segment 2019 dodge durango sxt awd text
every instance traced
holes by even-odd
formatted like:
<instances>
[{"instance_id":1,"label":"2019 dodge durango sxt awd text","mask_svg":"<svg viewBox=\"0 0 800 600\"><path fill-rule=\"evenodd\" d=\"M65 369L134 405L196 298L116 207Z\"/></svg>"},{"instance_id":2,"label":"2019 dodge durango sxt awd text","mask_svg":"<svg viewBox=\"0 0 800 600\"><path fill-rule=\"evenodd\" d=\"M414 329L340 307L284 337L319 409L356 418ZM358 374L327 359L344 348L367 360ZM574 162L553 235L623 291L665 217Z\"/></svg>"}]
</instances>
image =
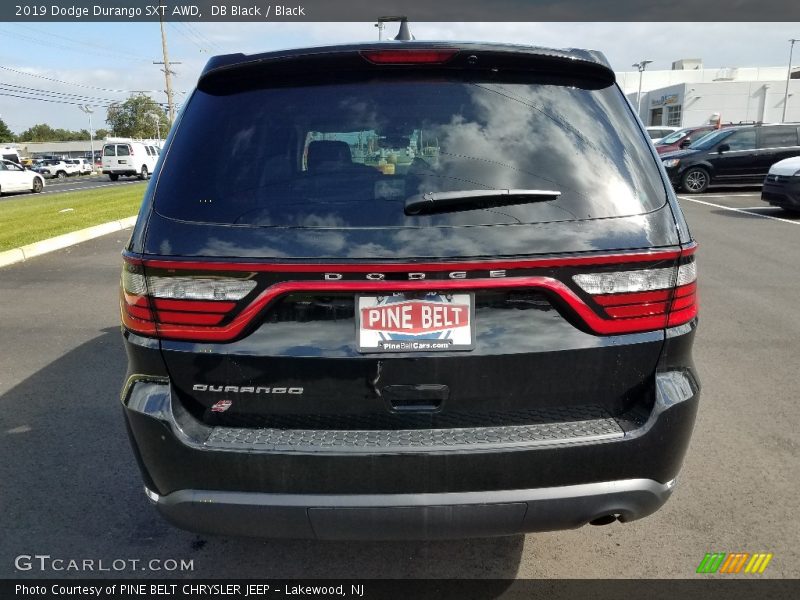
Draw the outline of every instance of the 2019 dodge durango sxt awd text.
<instances>
[{"instance_id":1,"label":"2019 dodge durango sxt awd text","mask_svg":"<svg viewBox=\"0 0 800 600\"><path fill-rule=\"evenodd\" d=\"M148 496L170 522L190 530L273 537L326 538L422 538L500 535L637 519L656 511L671 493L691 435L700 391L690 352L697 322L695 245L653 148L600 53L498 45L386 42L211 58L167 140L124 255L120 308L130 367L121 400Z\"/></svg>"}]
</instances>

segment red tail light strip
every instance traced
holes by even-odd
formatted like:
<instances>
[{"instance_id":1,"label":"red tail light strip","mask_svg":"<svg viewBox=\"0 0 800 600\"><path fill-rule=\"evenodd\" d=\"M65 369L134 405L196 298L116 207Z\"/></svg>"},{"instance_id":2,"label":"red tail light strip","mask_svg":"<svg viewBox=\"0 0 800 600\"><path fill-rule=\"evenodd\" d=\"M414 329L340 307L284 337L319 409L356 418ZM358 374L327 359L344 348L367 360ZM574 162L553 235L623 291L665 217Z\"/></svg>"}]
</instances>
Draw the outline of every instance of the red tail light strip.
<instances>
[{"instance_id":1,"label":"red tail light strip","mask_svg":"<svg viewBox=\"0 0 800 600\"><path fill-rule=\"evenodd\" d=\"M182 300L154 299L155 309L162 310L172 311L191 312L226 313L235 308L236 302L225 302Z\"/></svg>"},{"instance_id":2,"label":"red tail light strip","mask_svg":"<svg viewBox=\"0 0 800 600\"><path fill-rule=\"evenodd\" d=\"M432 49L408 49L400 50L396 49L380 50L369 50L361 51L361 56L371 63L378 64L394 64L398 65L421 64L440 64L449 60L459 52L459 49L441 48L436 48Z\"/></svg>"},{"instance_id":3,"label":"red tail light strip","mask_svg":"<svg viewBox=\"0 0 800 600\"><path fill-rule=\"evenodd\" d=\"M294 292L354 292L454 290L535 288L550 292L566 305L596 334L607 335L651 331L688 322L697 315L695 282L674 290L594 296L595 300L604 307L610 319L600 315L564 283L551 277L537 276L511 277L503 278L391 281L288 281L275 284L263 291L226 325L218 325L235 306L235 302L210 302L154 299L158 335L167 338L202 341L229 341L235 339L267 305L282 295ZM694 254L695 244L682 250L509 261L480 261L465 263L355 264L282 264L147 260L125 256L127 262L153 268L187 271L310 272L318 273L333 272L368 273L373 272L462 271L604 265L674 260ZM156 326L152 321L148 299L123 293L123 323L130 329L146 335L154 335ZM673 292L679 301L668 315L669 298Z\"/></svg>"},{"instance_id":4,"label":"red tail light strip","mask_svg":"<svg viewBox=\"0 0 800 600\"><path fill-rule=\"evenodd\" d=\"M546 277L521 277L510 279L486 279L443 281L377 282L286 282L275 284L263 292L227 325L215 328L200 328L189 326L159 324L159 335L166 337L173 337L190 340L227 341L237 337L257 314L272 301L280 296L293 292L356 292L493 289L538 288L552 292L562 299L597 334L616 334L665 328L666 315L612 321L601 318L578 297L573 291L560 281Z\"/></svg>"},{"instance_id":5,"label":"red tail light strip","mask_svg":"<svg viewBox=\"0 0 800 600\"><path fill-rule=\"evenodd\" d=\"M598 295L593 297L596 302L604 307L646 303L649 302L662 302L668 300L672 291L668 289L658 291L620 294Z\"/></svg>"},{"instance_id":6,"label":"red tail light strip","mask_svg":"<svg viewBox=\"0 0 800 600\"><path fill-rule=\"evenodd\" d=\"M613 318L625 318L664 314L667 311L668 302L656 302L654 303L636 304L613 307L606 308L606 313Z\"/></svg>"}]
</instances>

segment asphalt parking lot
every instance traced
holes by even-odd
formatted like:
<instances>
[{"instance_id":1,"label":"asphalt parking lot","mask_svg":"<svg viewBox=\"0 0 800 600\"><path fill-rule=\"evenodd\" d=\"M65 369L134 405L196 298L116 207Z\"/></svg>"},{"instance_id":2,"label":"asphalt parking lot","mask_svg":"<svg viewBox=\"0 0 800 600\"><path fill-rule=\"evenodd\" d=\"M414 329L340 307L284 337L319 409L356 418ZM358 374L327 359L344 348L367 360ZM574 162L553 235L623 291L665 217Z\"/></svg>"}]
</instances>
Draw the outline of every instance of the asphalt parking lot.
<instances>
[{"instance_id":1,"label":"asphalt parking lot","mask_svg":"<svg viewBox=\"0 0 800 600\"><path fill-rule=\"evenodd\" d=\"M170 528L148 505L127 439L117 396L126 366L118 328L117 289L121 249L127 233L114 234L0 270L0 486L0 577L87 576L93 573L15 571L14 558L21 554L44 554L67 559L193 559L193 572L122 571L118 576L271 577L498 577L692 577L706 552L773 552L774 558L762 577L800 577L800 521L797 517L800 459L797 433L800 341L797 294L800 289L800 217L766 206L752 188L681 197L685 213L699 245L701 321L694 354L705 387L693 441L675 495L661 511L639 522L498 539L420 543L351 543L253 540L196 535Z\"/></svg>"}]
</instances>

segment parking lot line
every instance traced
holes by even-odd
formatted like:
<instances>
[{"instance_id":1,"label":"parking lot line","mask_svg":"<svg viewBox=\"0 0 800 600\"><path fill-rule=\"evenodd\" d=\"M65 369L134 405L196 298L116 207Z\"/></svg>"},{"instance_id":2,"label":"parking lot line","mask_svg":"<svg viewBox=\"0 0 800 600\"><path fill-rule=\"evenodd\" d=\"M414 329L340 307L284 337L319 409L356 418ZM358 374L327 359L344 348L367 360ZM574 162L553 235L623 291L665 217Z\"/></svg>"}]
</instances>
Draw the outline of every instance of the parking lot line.
<instances>
[{"instance_id":1,"label":"parking lot line","mask_svg":"<svg viewBox=\"0 0 800 600\"><path fill-rule=\"evenodd\" d=\"M716 193L708 193L702 195L705 197L760 197L760 192L751 192L747 193L732 194Z\"/></svg>"},{"instance_id":2,"label":"parking lot line","mask_svg":"<svg viewBox=\"0 0 800 600\"><path fill-rule=\"evenodd\" d=\"M773 220L796 225L800 225L800 221L797 221L751 212L747 209L735 208L714 203L704 201L684 196L678 196L679 199L693 202L713 207L731 211L738 212L761 218Z\"/></svg>"}]
</instances>

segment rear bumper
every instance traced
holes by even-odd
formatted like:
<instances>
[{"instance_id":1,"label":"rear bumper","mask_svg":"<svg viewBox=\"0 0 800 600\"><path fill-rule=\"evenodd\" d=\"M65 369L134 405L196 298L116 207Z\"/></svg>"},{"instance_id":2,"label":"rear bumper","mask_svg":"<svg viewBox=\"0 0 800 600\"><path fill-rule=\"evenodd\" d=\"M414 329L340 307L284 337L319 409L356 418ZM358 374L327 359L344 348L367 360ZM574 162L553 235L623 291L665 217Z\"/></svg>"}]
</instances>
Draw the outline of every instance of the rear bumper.
<instances>
[{"instance_id":1,"label":"rear bumper","mask_svg":"<svg viewBox=\"0 0 800 600\"><path fill-rule=\"evenodd\" d=\"M131 168L126 169L103 169L101 174L129 175L134 175L138 174L136 170Z\"/></svg>"},{"instance_id":2,"label":"rear bumper","mask_svg":"<svg viewBox=\"0 0 800 600\"><path fill-rule=\"evenodd\" d=\"M597 417L567 416L562 421L518 426L415 430L313 430L210 427L195 419L172 395L167 374L131 377L121 398L131 439L147 490L162 514L173 524L193 531L265 537L378 539L449 538L500 535L578 527L612 514L627 522L653 513L667 500L678 475L693 428L700 392L691 357L694 323L669 330L659 366L654 376L650 414ZM147 348L128 337L128 350L141 372L157 373L160 357L157 344Z\"/></svg>"},{"instance_id":3,"label":"rear bumper","mask_svg":"<svg viewBox=\"0 0 800 600\"><path fill-rule=\"evenodd\" d=\"M674 480L663 484L647 479L637 479L548 488L478 492L427 494L327 495L278 494L182 490L161 497L147 489L147 495L167 520L180 528L208 533L279 538L334 539L425 539L499 536L528 532L575 528L599 518L614 515L623 521L635 520L653 513L665 503L674 486Z\"/></svg>"}]
</instances>

